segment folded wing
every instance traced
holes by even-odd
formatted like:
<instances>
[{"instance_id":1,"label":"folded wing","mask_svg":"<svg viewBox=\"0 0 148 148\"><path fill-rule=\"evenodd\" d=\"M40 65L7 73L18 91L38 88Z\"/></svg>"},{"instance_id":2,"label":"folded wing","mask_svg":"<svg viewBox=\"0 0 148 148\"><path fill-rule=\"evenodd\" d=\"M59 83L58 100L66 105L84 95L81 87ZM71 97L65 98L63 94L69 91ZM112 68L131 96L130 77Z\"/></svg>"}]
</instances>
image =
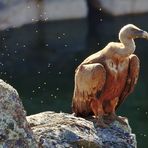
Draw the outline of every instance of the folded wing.
<instances>
[{"instance_id":1,"label":"folded wing","mask_svg":"<svg viewBox=\"0 0 148 148\"><path fill-rule=\"evenodd\" d=\"M78 116L87 116L92 113L92 111L90 105L92 99L99 99L99 97L105 84L106 78L106 70L105 70L103 65L99 63L96 63L92 64L80 65L77 69L75 75L75 85L73 98L72 107L74 113Z\"/></svg>"},{"instance_id":2,"label":"folded wing","mask_svg":"<svg viewBox=\"0 0 148 148\"><path fill-rule=\"evenodd\" d=\"M132 93L137 82L139 75L140 66L140 62L137 56L133 54L128 58L130 58L129 65L129 69L128 76L127 80L126 85L119 99L119 101L116 107L116 109L122 104L128 95Z\"/></svg>"}]
</instances>

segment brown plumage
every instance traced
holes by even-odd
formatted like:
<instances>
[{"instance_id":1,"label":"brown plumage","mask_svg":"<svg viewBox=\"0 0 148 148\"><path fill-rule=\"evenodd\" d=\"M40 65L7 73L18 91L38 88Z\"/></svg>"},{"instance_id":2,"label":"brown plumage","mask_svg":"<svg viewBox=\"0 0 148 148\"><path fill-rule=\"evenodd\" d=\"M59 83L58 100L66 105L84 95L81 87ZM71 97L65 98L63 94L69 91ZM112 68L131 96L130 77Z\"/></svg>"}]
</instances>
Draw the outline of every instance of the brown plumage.
<instances>
[{"instance_id":1,"label":"brown plumage","mask_svg":"<svg viewBox=\"0 0 148 148\"><path fill-rule=\"evenodd\" d=\"M74 113L78 116L88 116L93 113L97 119L100 126L106 126L102 119L103 116L108 116L111 121L115 119L123 123L123 120L117 116L116 116L115 112L116 110L129 94L133 91L138 79L139 71L139 60L137 56L133 54L135 50L135 44L133 39L138 38L148 38L148 33L131 24L128 24L121 29L119 33L119 38L120 42L112 42L108 44L105 48L88 57L80 64L76 70L75 75L75 85L72 104L72 109Z\"/></svg>"}]
</instances>

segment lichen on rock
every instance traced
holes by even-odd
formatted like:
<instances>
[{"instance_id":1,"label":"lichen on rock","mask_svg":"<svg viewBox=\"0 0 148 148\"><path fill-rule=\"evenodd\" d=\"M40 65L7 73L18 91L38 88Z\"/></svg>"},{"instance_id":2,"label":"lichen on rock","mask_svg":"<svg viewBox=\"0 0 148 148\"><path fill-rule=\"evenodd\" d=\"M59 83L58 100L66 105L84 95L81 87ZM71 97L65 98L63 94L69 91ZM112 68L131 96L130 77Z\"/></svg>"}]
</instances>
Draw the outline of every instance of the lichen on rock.
<instances>
[{"instance_id":1,"label":"lichen on rock","mask_svg":"<svg viewBox=\"0 0 148 148\"><path fill-rule=\"evenodd\" d=\"M83 118L76 117L72 114L64 113L57 113L49 111L33 115L26 117L26 113L23 106L21 101L17 92L13 87L1 80L0 81L0 148L83 148L136 148L137 143L136 142L136 138L134 134L132 134L131 129L127 120L127 126L123 125L116 121L111 124L106 128L101 128L95 125L95 121L94 123L93 120L87 120Z\"/></svg>"},{"instance_id":2,"label":"lichen on rock","mask_svg":"<svg viewBox=\"0 0 148 148\"><path fill-rule=\"evenodd\" d=\"M47 111L49 112L45 112L34 115L28 116L27 119L31 126L36 138L39 143L43 148L51 147L70 148L68 147L77 148L81 147L88 148L136 148L137 142L136 144L136 139L135 135L131 133L131 129L127 121L127 126L123 125L117 121L113 122L108 128L102 128L95 126L93 122L82 118L76 117L74 115L65 113L58 113Z\"/></svg>"},{"instance_id":3,"label":"lichen on rock","mask_svg":"<svg viewBox=\"0 0 148 148\"><path fill-rule=\"evenodd\" d=\"M35 148L36 146L36 142L32 132L26 119L26 113L24 109L21 101L17 92L13 87L6 83L2 80L0 80L0 147L8 148L12 147L17 148L24 148L28 147Z\"/></svg>"}]
</instances>

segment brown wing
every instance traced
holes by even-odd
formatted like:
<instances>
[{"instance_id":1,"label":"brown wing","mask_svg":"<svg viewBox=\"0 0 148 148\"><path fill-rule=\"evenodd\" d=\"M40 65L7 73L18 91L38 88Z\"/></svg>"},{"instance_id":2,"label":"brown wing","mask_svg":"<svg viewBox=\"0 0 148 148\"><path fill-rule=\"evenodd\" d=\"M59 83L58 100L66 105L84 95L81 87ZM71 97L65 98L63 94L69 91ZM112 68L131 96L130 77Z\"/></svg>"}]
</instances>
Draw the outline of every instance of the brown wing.
<instances>
[{"instance_id":1,"label":"brown wing","mask_svg":"<svg viewBox=\"0 0 148 148\"><path fill-rule=\"evenodd\" d=\"M72 105L73 112L78 116L86 116L92 113L92 111L90 107L90 103L92 99L96 99L99 98L99 94L100 94L103 87L105 83L106 77L106 72L103 66L104 65L102 65L98 63L94 63L96 64L92 64L80 65L77 69L75 75L75 85L73 98Z\"/></svg>"},{"instance_id":2,"label":"brown wing","mask_svg":"<svg viewBox=\"0 0 148 148\"><path fill-rule=\"evenodd\" d=\"M129 65L129 71L127 80L126 85L123 92L122 93L119 99L119 101L116 107L116 110L120 105L121 104L122 104L128 95L133 92L134 89L136 84L137 84L137 82L139 75L140 63L139 59L136 55L132 54L129 58L130 58Z\"/></svg>"}]
</instances>

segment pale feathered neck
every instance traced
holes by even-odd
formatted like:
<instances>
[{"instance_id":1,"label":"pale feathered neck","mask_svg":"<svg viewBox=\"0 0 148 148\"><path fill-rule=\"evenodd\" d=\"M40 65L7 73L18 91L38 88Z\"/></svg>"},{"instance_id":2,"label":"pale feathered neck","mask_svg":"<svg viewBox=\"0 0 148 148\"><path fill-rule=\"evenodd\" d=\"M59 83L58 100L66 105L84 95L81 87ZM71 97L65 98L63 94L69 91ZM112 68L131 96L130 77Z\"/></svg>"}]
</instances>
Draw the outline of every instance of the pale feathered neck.
<instances>
[{"instance_id":1,"label":"pale feathered neck","mask_svg":"<svg viewBox=\"0 0 148 148\"><path fill-rule=\"evenodd\" d=\"M124 56L128 56L134 53L136 46L134 40L131 38L129 38L126 36L119 34L119 39L122 45L121 50L120 48L119 54L123 55Z\"/></svg>"}]
</instances>

